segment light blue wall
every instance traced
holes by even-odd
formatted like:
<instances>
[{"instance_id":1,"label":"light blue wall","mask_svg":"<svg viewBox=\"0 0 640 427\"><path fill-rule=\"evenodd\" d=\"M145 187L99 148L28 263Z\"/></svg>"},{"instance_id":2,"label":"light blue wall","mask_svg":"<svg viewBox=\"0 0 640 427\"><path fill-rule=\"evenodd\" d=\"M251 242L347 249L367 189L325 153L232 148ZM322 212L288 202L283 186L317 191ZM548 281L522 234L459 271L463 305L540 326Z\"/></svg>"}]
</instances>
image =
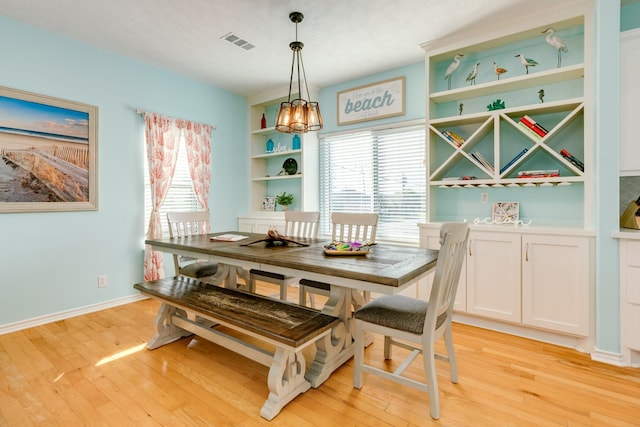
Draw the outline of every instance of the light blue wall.
<instances>
[{"instance_id":1,"label":"light blue wall","mask_svg":"<svg viewBox=\"0 0 640 427\"><path fill-rule=\"evenodd\" d=\"M142 279L142 252L144 236L143 157L143 118L135 113L136 108L216 125L212 140L212 186L210 196L214 230L235 229L237 211L246 210L247 197L237 197L247 190L247 105L244 98L220 89L46 32L0 16L0 51L2 55L0 70L0 85L99 106L98 170L99 174L99 210L86 212L0 213L0 321L2 325L99 303L134 294L132 284ZM108 287L100 289L96 286L98 274L107 274Z\"/></svg>"},{"instance_id":2,"label":"light blue wall","mask_svg":"<svg viewBox=\"0 0 640 427\"><path fill-rule=\"evenodd\" d=\"M620 18L620 27L621 31L625 31L636 28L640 27L640 2L637 1L636 3L630 4L622 8L622 12Z\"/></svg>"}]
</instances>

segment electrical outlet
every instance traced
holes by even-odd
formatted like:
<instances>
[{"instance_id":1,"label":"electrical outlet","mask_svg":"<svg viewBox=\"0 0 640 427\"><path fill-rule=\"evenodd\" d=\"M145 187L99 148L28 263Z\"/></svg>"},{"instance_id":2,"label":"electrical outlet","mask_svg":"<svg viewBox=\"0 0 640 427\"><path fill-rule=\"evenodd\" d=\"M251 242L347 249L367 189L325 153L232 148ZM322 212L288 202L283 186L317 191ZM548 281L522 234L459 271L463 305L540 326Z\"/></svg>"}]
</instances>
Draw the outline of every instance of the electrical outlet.
<instances>
[{"instance_id":1,"label":"electrical outlet","mask_svg":"<svg viewBox=\"0 0 640 427\"><path fill-rule=\"evenodd\" d=\"M484 192L482 193L481 194L481 203L486 204L488 201L488 193Z\"/></svg>"},{"instance_id":2,"label":"electrical outlet","mask_svg":"<svg viewBox=\"0 0 640 427\"><path fill-rule=\"evenodd\" d=\"M106 287L107 285L107 276L105 275L99 275L98 278L98 287L101 288Z\"/></svg>"}]
</instances>

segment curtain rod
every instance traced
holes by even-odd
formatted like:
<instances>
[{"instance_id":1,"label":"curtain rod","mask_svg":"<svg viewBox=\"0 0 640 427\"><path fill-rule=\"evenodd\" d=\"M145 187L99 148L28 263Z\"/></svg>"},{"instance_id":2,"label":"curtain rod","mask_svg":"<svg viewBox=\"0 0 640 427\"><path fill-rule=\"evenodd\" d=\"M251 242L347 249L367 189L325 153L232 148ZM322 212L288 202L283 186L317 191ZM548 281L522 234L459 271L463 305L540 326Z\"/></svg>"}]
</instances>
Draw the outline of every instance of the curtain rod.
<instances>
[{"instance_id":1,"label":"curtain rod","mask_svg":"<svg viewBox=\"0 0 640 427\"><path fill-rule=\"evenodd\" d=\"M136 113L140 115L143 115L148 112L141 109L136 109ZM210 126L212 130L217 130L217 126L208 124L208 126ZM193 120L188 120L191 121Z\"/></svg>"}]
</instances>

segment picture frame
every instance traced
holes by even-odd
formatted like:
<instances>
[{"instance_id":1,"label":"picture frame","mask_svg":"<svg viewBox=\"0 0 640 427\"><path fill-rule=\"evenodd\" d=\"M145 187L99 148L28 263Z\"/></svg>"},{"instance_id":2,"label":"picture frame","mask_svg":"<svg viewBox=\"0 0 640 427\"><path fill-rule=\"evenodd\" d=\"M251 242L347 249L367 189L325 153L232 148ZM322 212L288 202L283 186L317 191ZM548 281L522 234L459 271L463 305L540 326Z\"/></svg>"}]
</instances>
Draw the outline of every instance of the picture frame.
<instances>
[{"instance_id":1,"label":"picture frame","mask_svg":"<svg viewBox=\"0 0 640 427\"><path fill-rule=\"evenodd\" d=\"M493 211L492 222L496 224L517 224L519 220L519 202L510 201L508 202L494 202L493 207Z\"/></svg>"},{"instance_id":2,"label":"picture frame","mask_svg":"<svg viewBox=\"0 0 640 427\"><path fill-rule=\"evenodd\" d=\"M401 76L367 85L360 86L346 90L337 93L337 121L338 125L344 125L397 116L405 114L405 92L406 80L405 76Z\"/></svg>"},{"instance_id":3,"label":"picture frame","mask_svg":"<svg viewBox=\"0 0 640 427\"><path fill-rule=\"evenodd\" d=\"M261 210L264 211L275 211L275 197L268 196L263 198Z\"/></svg>"},{"instance_id":4,"label":"picture frame","mask_svg":"<svg viewBox=\"0 0 640 427\"><path fill-rule=\"evenodd\" d=\"M51 211L77 211L98 209L97 157L98 141L98 107L77 102L0 86L0 187L0 213Z\"/></svg>"}]
</instances>

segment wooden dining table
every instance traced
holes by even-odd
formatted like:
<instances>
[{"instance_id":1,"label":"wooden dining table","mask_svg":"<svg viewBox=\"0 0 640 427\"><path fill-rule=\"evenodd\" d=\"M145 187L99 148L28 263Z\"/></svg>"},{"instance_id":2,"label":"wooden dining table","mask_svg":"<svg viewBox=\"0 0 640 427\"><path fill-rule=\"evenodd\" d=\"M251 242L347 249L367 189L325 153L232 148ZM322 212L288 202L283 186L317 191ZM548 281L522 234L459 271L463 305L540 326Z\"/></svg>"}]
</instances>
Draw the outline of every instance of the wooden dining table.
<instances>
[{"instance_id":1,"label":"wooden dining table","mask_svg":"<svg viewBox=\"0 0 640 427\"><path fill-rule=\"evenodd\" d=\"M353 356L353 326L352 311L364 304L363 293L395 294L410 286L425 276L435 267L438 251L383 243L372 245L367 255L328 255L323 247L331 241L324 239L295 238L297 243L279 244L264 242L251 243L266 238L264 234L227 231L219 233L162 239L149 239L144 242L154 250L216 261L219 265L218 282L229 288L237 288L237 275L246 278L250 269L254 269L314 280L331 284L330 296L322 309L324 313L339 317L341 321L332 329L332 333L317 342L315 358L307 370L306 379L316 388L328 378L330 374ZM235 242L217 241L210 239L220 234L230 234L246 236L246 238Z\"/></svg>"}]
</instances>

